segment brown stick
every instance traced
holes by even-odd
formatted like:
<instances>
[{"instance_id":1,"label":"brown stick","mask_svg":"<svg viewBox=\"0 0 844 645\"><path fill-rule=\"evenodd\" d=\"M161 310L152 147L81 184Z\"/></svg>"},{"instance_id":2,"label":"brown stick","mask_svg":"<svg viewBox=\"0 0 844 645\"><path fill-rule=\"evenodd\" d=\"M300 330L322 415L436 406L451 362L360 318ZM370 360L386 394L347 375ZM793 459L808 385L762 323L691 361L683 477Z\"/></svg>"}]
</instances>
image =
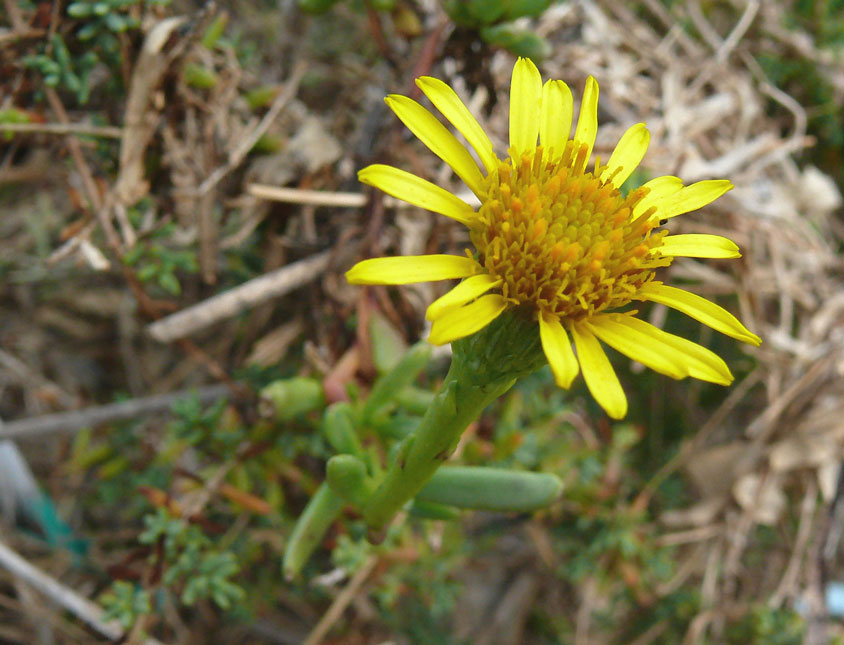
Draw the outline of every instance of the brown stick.
<instances>
[{"instance_id":1,"label":"brown stick","mask_svg":"<svg viewBox=\"0 0 844 645\"><path fill-rule=\"evenodd\" d=\"M67 138L67 146L79 172L89 201L100 223L109 245L118 254L122 248L122 244L112 223L103 207L103 202L90 168L84 158L79 140L72 135ZM51 108L60 123L69 124L70 120L58 95L52 88L46 87L45 93Z\"/></svg>"},{"instance_id":2,"label":"brown stick","mask_svg":"<svg viewBox=\"0 0 844 645\"><path fill-rule=\"evenodd\" d=\"M122 128L111 126L94 126L89 124L71 123L6 123L0 125L0 129L4 132L35 133L63 135L89 136L120 139L123 135Z\"/></svg>"},{"instance_id":3,"label":"brown stick","mask_svg":"<svg viewBox=\"0 0 844 645\"><path fill-rule=\"evenodd\" d=\"M333 625L340 617L373 569L378 560L375 556L370 555L363 565L359 568L346 586L335 599L332 604L305 640L303 645L319 645Z\"/></svg>"},{"instance_id":4,"label":"brown stick","mask_svg":"<svg viewBox=\"0 0 844 645\"><path fill-rule=\"evenodd\" d=\"M174 402L195 392L201 402L208 403L232 394L229 385L220 384L189 390L183 390L171 393L133 399L105 405L17 420L0 424L0 439L21 439L39 437L45 434L61 432L76 432L84 428L96 426L101 424L129 420L140 416L162 413L170 410Z\"/></svg>"},{"instance_id":5,"label":"brown stick","mask_svg":"<svg viewBox=\"0 0 844 645\"><path fill-rule=\"evenodd\" d=\"M305 64L298 63L294 68L284 90L280 92L263 118L251 133L243 139L240 145L231 152L226 163L219 167L206 178L198 188L196 192L199 196L203 195L216 185L224 176L237 167L275 120L286 105L296 95L299 84L306 70Z\"/></svg>"},{"instance_id":6,"label":"brown stick","mask_svg":"<svg viewBox=\"0 0 844 645\"><path fill-rule=\"evenodd\" d=\"M108 621L103 620L104 611L101 607L32 565L16 552L0 541L0 565L50 599L83 621L99 633L112 640L116 641L124 637L125 633L118 621L114 620ZM146 645L162 645L160 641L153 638L148 638L143 641Z\"/></svg>"},{"instance_id":7,"label":"brown stick","mask_svg":"<svg viewBox=\"0 0 844 645\"><path fill-rule=\"evenodd\" d=\"M268 273L178 312L150 324L147 329L151 336L160 342L167 343L184 337L268 300L285 294L315 279L328 267L330 256L329 250L318 254Z\"/></svg>"}]
</instances>

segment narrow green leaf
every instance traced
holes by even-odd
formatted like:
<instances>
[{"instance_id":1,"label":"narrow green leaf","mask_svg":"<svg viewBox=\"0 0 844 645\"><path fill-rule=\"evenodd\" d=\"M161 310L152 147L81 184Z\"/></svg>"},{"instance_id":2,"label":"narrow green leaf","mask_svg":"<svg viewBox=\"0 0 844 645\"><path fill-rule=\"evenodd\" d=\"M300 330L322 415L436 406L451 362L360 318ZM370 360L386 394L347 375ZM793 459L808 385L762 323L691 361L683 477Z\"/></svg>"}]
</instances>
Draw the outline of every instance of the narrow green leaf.
<instances>
[{"instance_id":1,"label":"narrow green leaf","mask_svg":"<svg viewBox=\"0 0 844 645\"><path fill-rule=\"evenodd\" d=\"M318 547L327 531L341 510L344 504L344 499L331 490L328 483L323 483L308 503L297 522L286 546L283 558L283 570L285 577L289 580L294 579L299 574L314 550Z\"/></svg>"},{"instance_id":2,"label":"narrow green leaf","mask_svg":"<svg viewBox=\"0 0 844 645\"><path fill-rule=\"evenodd\" d=\"M525 512L544 507L556 500L562 490L562 481L555 475L547 473L524 472L495 468L460 466L445 466L437 470L417 495L418 500L448 505L468 509L508 512Z\"/></svg>"}]
</instances>

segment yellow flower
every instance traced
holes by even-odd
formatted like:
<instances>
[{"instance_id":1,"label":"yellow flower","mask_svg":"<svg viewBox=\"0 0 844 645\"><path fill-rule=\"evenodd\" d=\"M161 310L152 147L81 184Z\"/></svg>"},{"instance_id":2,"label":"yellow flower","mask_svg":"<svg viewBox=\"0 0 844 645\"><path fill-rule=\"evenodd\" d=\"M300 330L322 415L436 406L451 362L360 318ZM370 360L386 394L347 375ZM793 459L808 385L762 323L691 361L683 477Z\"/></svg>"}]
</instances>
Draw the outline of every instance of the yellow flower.
<instances>
[{"instance_id":1,"label":"yellow flower","mask_svg":"<svg viewBox=\"0 0 844 645\"><path fill-rule=\"evenodd\" d=\"M531 312L538 323L542 347L559 386L567 389L580 370L594 398L613 419L624 417L628 401L599 340L660 373L679 379L689 376L727 386L734 379L724 361L708 349L635 318L636 311L614 311L634 301L652 301L672 307L726 335L754 345L762 342L725 309L699 296L654 280L655 269L669 265L674 257L740 258L738 246L722 236L698 234L669 235L659 227L671 218L706 206L733 187L728 180L707 180L684 186L678 177L658 177L623 196L619 188L645 157L650 133L642 122L626 130L605 166L596 158L593 171L586 170L597 133L598 84L592 76L587 80L574 136L569 138L573 114L571 90L560 80L542 81L536 66L528 59L518 59L513 70L510 95L510 155L503 161L496 156L489 138L450 86L429 76L417 79L418 87L465 138L485 167L481 171L467 148L429 111L408 97L391 95L385 101L407 127L457 174L481 200L478 211L450 192L403 170L378 164L360 170L360 181L410 203L449 217L467 226L477 253L464 256L431 255L369 259L357 264L346 275L351 284L396 284L464 278L457 286L429 306L426 316L432 322L431 343L444 344L477 332L509 308L518 306Z\"/></svg>"}]
</instances>

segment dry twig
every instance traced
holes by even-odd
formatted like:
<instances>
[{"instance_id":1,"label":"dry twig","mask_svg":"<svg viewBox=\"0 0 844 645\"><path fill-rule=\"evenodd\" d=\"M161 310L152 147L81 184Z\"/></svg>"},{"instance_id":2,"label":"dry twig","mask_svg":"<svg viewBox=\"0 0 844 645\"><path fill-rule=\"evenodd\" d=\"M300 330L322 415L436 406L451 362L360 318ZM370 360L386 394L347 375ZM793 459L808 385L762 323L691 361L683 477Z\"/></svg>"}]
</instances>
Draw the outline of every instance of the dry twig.
<instances>
[{"instance_id":1,"label":"dry twig","mask_svg":"<svg viewBox=\"0 0 844 645\"><path fill-rule=\"evenodd\" d=\"M273 271L157 321L149 325L147 329L151 336L160 342L164 343L185 337L220 321L234 316L254 306L285 294L315 279L328 267L331 255L331 251L325 251L308 258Z\"/></svg>"},{"instance_id":2,"label":"dry twig","mask_svg":"<svg viewBox=\"0 0 844 645\"><path fill-rule=\"evenodd\" d=\"M102 608L32 565L0 540L0 565L72 614L86 623L102 635L113 640L119 640L125 636L124 630L116 620L107 621L103 620L104 612ZM146 645L162 645L160 641L153 638L148 638L143 641Z\"/></svg>"},{"instance_id":3,"label":"dry twig","mask_svg":"<svg viewBox=\"0 0 844 645\"><path fill-rule=\"evenodd\" d=\"M195 394L201 402L208 403L232 394L228 385L221 384L183 391L140 398L77 410L12 421L0 425L0 439L30 439L46 434L61 432L73 432L107 423L111 423L134 419L140 416L168 412L176 401Z\"/></svg>"}]
</instances>

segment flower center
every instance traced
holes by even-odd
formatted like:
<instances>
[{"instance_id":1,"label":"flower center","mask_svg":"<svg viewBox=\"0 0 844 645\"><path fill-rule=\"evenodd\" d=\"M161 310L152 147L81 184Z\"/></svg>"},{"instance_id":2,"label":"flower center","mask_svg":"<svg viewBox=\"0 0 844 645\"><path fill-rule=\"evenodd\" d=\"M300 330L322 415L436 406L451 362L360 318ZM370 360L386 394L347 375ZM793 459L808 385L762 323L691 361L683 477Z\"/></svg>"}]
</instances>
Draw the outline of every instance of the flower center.
<instances>
[{"instance_id":1,"label":"flower center","mask_svg":"<svg viewBox=\"0 0 844 645\"><path fill-rule=\"evenodd\" d=\"M487 176L478 225L471 232L471 239L479 253L479 260L491 275L502 279L501 294L518 304L533 303L538 310L556 315L562 320L577 321L603 310L628 304L644 284L651 280L655 269L669 264L671 259L650 252L660 245L665 231L651 233L658 224L650 219L653 212L650 208L633 220L631 215L635 206L648 192L647 187L631 191L625 198L610 182L612 177L585 171L586 147L570 140L560 158L543 158L542 147L515 160L508 158Z\"/></svg>"}]
</instances>

